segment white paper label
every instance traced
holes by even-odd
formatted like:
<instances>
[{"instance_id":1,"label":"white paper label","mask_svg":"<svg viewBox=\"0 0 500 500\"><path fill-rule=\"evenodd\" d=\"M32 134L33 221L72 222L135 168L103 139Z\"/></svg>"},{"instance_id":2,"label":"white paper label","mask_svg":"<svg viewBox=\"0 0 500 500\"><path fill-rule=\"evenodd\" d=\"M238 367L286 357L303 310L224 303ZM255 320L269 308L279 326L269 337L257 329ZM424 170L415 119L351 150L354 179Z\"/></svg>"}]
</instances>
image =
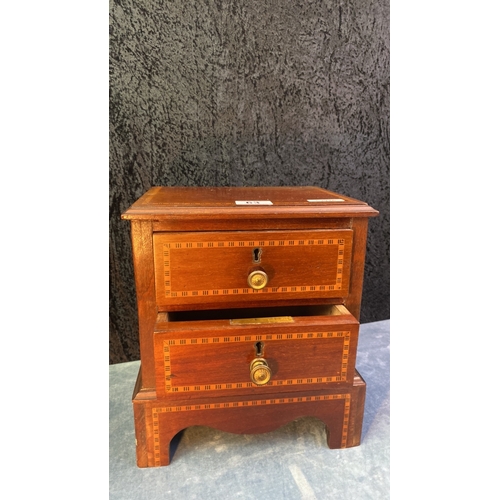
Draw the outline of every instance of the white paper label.
<instances>
[{"instance_id":1,"label":"white paper label","mask_svg":"<svg viewBox=\"0 0 500 500\"><path fill-rule=\"evenodd\" d=\"M312 203L325 202L343 202L346 200L340 199L308 199L307 201Z\"/></svg>"},{"instance_id":2,"label":"white paper label","mask_svg":"<svg viewBox=\"0 0 500 500\"><path fill-rule=\"evenodd\" d=\"M235 203L237 205L273 205L272 201L266 200L236 200Z\"/></svg>"}]
</instances>

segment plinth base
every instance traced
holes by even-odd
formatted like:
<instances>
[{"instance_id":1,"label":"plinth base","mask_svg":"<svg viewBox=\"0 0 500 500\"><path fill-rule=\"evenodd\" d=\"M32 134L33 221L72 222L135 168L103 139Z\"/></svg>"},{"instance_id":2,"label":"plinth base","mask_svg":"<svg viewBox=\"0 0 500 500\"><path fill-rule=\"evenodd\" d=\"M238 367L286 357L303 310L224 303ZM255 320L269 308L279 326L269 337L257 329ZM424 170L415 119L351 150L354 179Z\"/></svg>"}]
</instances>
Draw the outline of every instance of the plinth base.
<instances>
[{"instance_id":1,"label":"plinth base","mask_svg":"<svg viewBox=\"0 0 500 500\"><path fill-rule=\"evenodd\" d=\"M286 393L258 398L254 396L228 397L168 401L156 399L155 392L140 391L140 373L133 401L136 438L136 448L137 466L142 467L166 466L170 463L170 442L177 433L190 426L203 425L227 432L242 434L252 434L270 432L296 419L307 416L315 417L325 422L327 443L332 450L360 445L366 388L366 384L357 370L353 385L331 390Z\"/></svg>"}]
</instances>

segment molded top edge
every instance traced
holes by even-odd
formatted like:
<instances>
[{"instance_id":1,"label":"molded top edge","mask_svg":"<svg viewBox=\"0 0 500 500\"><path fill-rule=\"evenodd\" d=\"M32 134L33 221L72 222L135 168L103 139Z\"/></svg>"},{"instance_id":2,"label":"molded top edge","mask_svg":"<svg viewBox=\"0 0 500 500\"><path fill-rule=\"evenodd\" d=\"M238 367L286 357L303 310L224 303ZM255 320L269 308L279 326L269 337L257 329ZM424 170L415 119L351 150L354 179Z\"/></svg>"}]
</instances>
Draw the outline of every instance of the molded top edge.
<instances>
[{"instance_id":1,"label":"molded top edge","mask_svg":"<svg viewBox=\"0 0 500 500\"><path fill-rule=\"evenodd\" d=\"M240 217L271 216L281 218L295 217L362 216L374 216L379 213L364 202L313 186L295 187L158 187L150 189L122 214L123 219L159 220L172 217L188 218L193 217Z\"/></svg>"}]
</instances>

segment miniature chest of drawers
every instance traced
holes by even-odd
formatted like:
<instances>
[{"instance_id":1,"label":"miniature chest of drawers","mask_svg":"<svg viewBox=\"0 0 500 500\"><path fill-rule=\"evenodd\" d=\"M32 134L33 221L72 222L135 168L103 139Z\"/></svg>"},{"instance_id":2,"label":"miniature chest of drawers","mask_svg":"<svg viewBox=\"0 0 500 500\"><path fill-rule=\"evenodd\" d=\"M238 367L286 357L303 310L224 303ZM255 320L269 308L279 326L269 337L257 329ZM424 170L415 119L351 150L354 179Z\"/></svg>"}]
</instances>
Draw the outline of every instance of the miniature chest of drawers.
<instances>
[{"instance_id":1,"label":"miniature chest of drawers","mask_svg":"<svg viewBox=\"0 0 500 500\"><path fill-rule=\"evenodd\" d=\"M201 188L153 187L121 216L130 221L138 311L141 366L132 398L134 411L137 465L142 468L170 464L170 441L180 431L192 425L207 425L227 432L242 433L266 433L302 416L315 416L325 423L329 448L351 447L360 444L366 384L355 369L368 220L379 213L363 202L315 187Z\"/></svg>"}]
</instances>

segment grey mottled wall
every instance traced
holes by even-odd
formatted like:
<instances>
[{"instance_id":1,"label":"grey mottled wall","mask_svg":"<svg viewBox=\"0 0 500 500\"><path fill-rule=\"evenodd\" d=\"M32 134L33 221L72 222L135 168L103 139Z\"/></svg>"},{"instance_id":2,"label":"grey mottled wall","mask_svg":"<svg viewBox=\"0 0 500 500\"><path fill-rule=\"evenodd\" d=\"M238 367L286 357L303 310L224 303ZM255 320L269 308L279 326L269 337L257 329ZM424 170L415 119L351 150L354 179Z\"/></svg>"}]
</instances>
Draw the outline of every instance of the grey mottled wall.
<instances>
[{"instance_id":1,"label":"grey mottled wall","mask_svg":"<svg viewBox=\"0 0 500 500\"><path fill-rule=\"evenodd\" d=\"M174 0L168 1L110 0L110 363L139 359L132 262L128 223L120 220L120 213L153 185L206 186L315 185L364 200L382 213L378 218L371 219L361 322L389 319L389 0L331 0L327 1L269 0Z\"/></svg>"}]
</instances>

